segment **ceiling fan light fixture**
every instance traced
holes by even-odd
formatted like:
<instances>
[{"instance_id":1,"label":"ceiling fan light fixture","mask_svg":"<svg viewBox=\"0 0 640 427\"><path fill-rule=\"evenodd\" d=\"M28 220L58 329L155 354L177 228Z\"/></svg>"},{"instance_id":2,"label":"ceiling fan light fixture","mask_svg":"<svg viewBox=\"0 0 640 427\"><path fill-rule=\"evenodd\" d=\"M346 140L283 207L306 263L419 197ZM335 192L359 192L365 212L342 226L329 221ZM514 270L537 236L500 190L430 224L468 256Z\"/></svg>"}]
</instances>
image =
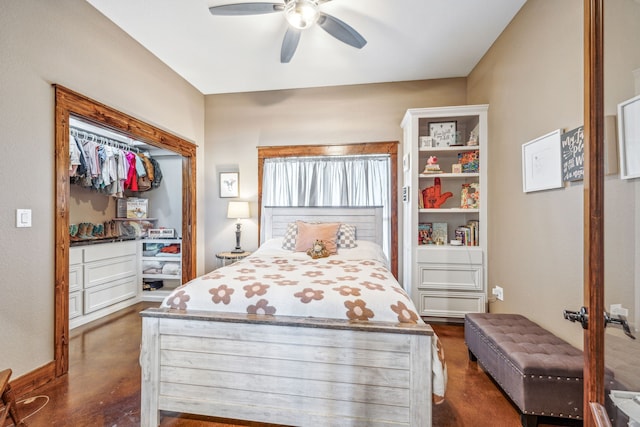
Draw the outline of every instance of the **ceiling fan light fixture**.
<instances>
[{"instance_id":1,"label":"ceiling fan light fixture","mask_svg":"<svg viewBox=\"0 0 640 427\"><path fill-rule=\"evenodd\" d=\"M319 9L315 0L291 0L286 3L284 13L289 24L295 28L300 29L306 29L312 26L318 20L319 14Z\"/></svg>"}]
</instances>

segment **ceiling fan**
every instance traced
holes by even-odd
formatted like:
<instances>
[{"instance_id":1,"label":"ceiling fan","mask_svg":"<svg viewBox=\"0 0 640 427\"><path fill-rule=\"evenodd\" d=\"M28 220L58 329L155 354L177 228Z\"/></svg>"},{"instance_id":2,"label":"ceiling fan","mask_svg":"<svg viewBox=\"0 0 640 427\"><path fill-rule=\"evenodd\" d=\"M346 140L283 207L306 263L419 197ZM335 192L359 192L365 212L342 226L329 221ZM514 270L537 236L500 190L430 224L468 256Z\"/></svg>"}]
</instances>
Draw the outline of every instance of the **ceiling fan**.
<instances>
[{"instance_id":1,"label":"ceiling fan","mask_svg":"<svg viewBox=\"0 0 640 427\"><path fill-rule=\"evenodd\" d=\"M276 3L252 2L229 4L209 7L211 14L227 16L254 15L283 12L289 25L283 39L281 50L281 63L289 63L295 52L302 32L316 24L337 39L349 45L359 49L366 45L367 41L354 29L344 22L319 10L319 5L332 0L284 0L284 2Z\"/></svg>"}]
</instances>

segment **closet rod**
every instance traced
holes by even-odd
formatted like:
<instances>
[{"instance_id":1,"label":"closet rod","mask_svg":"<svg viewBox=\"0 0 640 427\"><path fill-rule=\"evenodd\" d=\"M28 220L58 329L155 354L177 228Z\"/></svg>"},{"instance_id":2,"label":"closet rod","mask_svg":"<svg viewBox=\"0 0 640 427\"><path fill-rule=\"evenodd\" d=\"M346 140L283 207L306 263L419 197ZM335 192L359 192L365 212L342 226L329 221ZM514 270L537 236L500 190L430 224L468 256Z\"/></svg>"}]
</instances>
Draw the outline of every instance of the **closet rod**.
<instances>
[{"instance_id":1,"label":"closet rod","mask_svg":"<svg viewBox=\"0 0 640 427\"><path fill-rule=\"evenodd\" d=\"M101 143L120 148L124 150L133 151L138 153L141 151L136 147L134 147L129 143L113 139L87 131L83 129L70 126L70 133L75 137L88 140L92 139L99 143Z\"/></svg>"}]
</instances>

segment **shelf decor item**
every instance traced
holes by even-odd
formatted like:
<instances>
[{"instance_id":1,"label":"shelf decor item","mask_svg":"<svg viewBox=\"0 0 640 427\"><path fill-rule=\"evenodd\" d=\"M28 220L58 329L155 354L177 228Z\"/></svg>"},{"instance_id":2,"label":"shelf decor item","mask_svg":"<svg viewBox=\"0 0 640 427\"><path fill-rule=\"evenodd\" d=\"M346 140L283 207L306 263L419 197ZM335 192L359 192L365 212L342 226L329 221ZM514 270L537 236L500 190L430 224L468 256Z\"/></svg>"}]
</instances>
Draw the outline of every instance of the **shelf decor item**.
<instances>
[{"instance_id":1,"label":"shelf decor item","mask_svg":"<svg viewBox=\"0 0 640 427\"><path fill-rule=\"evenodd\" d=\"M420 148L422 149L429 148L433 147L433 137L431 136L421 136L420 138L419 136Z\"/></svg>"},{"instance_id":2,"label":"shelf decor item","mask_svg":"<svg viewBox=\"0 0 640 427\"><path fill-rule=\"evenodd\" d=\"M447 147L455 145L457 143L456 138L456 121L449 121L447 122L433 122L429 124L429 133L432 138L432 146L437 148L440 147Z\"/></svg>"},{"instance_id":3,"label":"shelf decor item","mask_svg":"<svg viewBox=\"0 0 640 427\"><path fill-rule=\"evenodd\" d=\"M458 153L458 162L461 166L461 173L479 173L479 150L472 150L474 151L469 151Z\"/></svg>"},{"instance_id":4,"label":"shelf decor item","mask_svg":"<svg viewBox=\"0 0 640 427\"><path fill-rule=\"evenodd\" d=\"M441 182L440 178L434 178L434 185L426 188L422 191L424 208L440 208L445 202L449 198L454 195L450 192L441 193Z\"/></svg>"},{"instance_id":5,"label":"shelf decor item","mask_svg":"<svg viewBox=\"0 0 640 427\"><path fill-rule=\"evenodd\" d=\"M438 163L438 158L435 156L430 156L427 160L423 173L424 174L442 173L442 171Z\"/></svg>"},{"instance_id":6,"label":"shelf decor item","mask_svg":"<svg viewBox=\"0 0 640 427\"><path fill-rule=\"evenodd\" d=\"M421 245L429 244L433 244L432 234L433 228L432 223L419 223L418 226L418 244Z\"/></svg>"},{"instance_id":7,"label":"shelf decor item","mask_svg":"<svg viewBox=\"0 0 640 427\"><path fill-rule=\"evenodd\" d=\"M434 222L433 225L432 236L433 242L437 245L445 245L448 240L448 224L445 222Z\"/></svg>"},{"instance_id":8,"label":"shelf decor item","mask_svg":"<svg viewBox=\"0 0 640 427\"><path fill-rule=\"evenodd\" d=\"M479 183L467 183L462 185L461 198L461 208L466 209L479 209L480 195Z\"/></svg>"}]
</instances>

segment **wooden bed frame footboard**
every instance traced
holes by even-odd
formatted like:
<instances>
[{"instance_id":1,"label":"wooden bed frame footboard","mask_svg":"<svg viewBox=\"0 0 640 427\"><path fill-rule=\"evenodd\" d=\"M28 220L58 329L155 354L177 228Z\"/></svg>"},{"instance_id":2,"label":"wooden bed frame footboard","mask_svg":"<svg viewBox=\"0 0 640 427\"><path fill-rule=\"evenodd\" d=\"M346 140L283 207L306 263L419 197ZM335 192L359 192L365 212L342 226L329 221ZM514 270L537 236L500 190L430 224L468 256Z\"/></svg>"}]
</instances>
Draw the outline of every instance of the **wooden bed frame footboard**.
<instances>
[{"instance_id":1,"label":"wooden bed frame footboard","mask_svg":"<svg viewBox=\"0 0 640 427\"><path fill-rule=\"evenodd\" d=\"M429 325L353 322L329 319L245 315L232 313L186 312L159 308L143 310L142 343L140 359L142 370L141 426L148 427L159 425L161 410L296 426L431 426L431 342L433 331Z\"/></svg>"}]
</instances>

